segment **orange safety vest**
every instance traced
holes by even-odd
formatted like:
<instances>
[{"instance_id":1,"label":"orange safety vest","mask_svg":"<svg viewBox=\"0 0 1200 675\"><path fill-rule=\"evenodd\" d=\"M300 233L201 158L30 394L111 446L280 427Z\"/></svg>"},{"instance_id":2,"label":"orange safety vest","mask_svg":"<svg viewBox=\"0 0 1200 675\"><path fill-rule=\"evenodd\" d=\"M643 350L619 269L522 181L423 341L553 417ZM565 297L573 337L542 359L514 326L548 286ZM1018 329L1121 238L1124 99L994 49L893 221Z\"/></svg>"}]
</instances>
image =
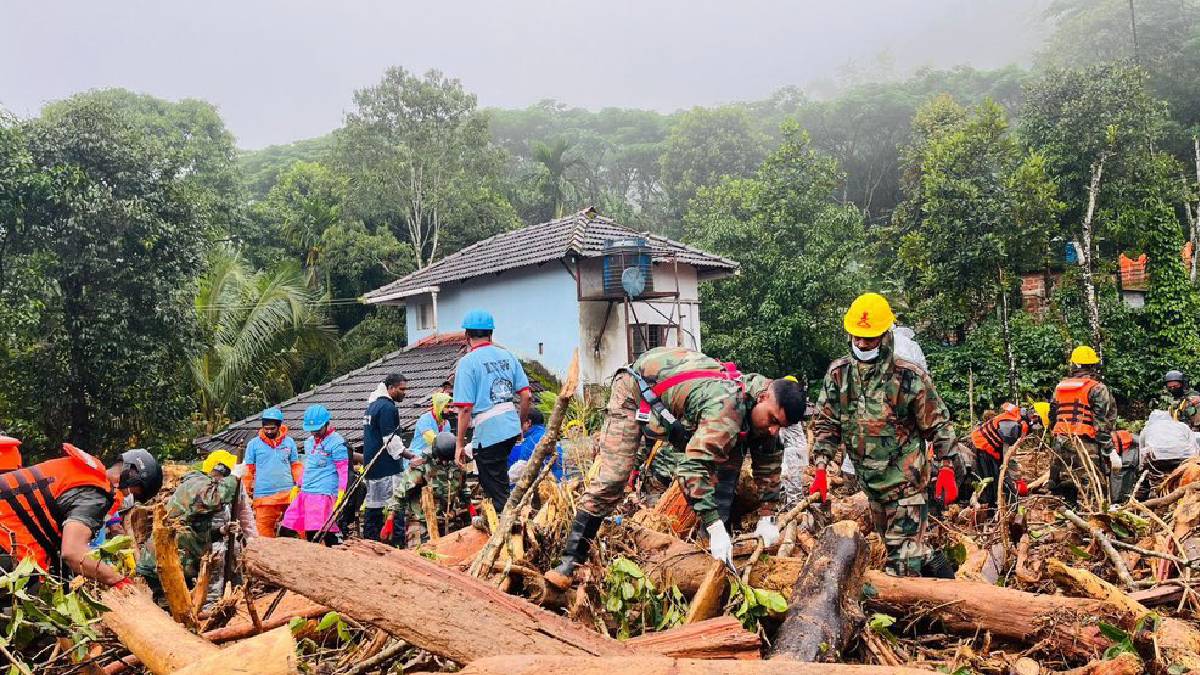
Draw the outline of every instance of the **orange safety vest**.
<instances>
[{"instance_id":1,"label":"orange safety vest","mask_svg":"<svg viewBox=\"0 0 1200 675\"><path fill-rule=\"evenodd\" d=\"M1115 451L1119 454L1122 454L1134 446L1135 440L1132 433L1127 430L1118 430L1113 432L1112 439Z\"/></svg>"},{"instance_id":2,"label":"orange safety vest","mask_svg":"<svg viewBox=\"0 0 1200 675\"><path fill-rule=\"evenodd\" d=\"M1004 441L1000 435L999 428L1000 423L1006 421L1020 422L1022 436L1030 432L1029 424L1022 419L1020 408L1009 404L1003 411L985 422L979 425L972 431L971 438L975 448L987 453L997 460L1001 459L1003 449L1005 445Z\"/></svg>"},{"instance_id":3,"label":"orange safety vest","mask_svg":"<svg viewBox=\"0 0 1200 675\"><path fill-rule=\"evenodd\" d=\"M70 489L81 487L97 487L112 496L113 490L104 465L97 459L70 444L63 444L66 456L0 475L0 547L16 561L31 557L45 570L49 571L58 564L61 551L61 535L64 516L58 509L56 499Z\"/></svg>"},{"instance_id":4,"label":"orange safety vest","mask_svg":"<svg viewBox=\"0 0 1200 675\"><path fill-rule=\"evenodd\" d=\"M1094 440L1096 436L1095 415L1089 400L1091 390L1100 383L1096 380L1083 378L1069 378L1060 382L1055 389L1056 421L1052 431L1056 435L1074 435Z\"/></svg>"}]
</instances>

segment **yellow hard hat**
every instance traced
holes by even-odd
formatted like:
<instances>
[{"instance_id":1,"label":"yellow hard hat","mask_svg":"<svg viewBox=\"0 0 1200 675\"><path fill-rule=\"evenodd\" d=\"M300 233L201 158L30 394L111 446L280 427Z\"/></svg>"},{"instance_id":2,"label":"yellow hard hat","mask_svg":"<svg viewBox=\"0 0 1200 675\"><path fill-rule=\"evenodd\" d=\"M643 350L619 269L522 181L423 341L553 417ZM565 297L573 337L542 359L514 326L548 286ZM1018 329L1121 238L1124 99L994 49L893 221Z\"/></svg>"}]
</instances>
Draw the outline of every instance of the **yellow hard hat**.
<instances>
[{"instance_id":1,"label":"yellow hard hat","mask_svg":"<svg viewBox=\"0 0 1200 675\"><path fill-rule=\"evenodd\" d=\"M237 457L223 448L212 452L205 459L202 465L202 471L207 474L212 472L218 464L223 464L231 471L237 463Z\"/></svg>"},{"instance_id":2,"label":"yellow hard hat","mask_svg":"<svg viewBox=\"0 0 1200 675\"><path fill-rule=\"evenodd\" d=\"M787 375L782 379L787 380L792 382L799 383L798 382L797 378L793 375Z\"/></svg>"},{"instance_id":3,"label":"yellow hard hat","mask_svg":"<svg viewBox=\"0 0 1200 675\"><path fill-rule=\"evenodd\" d=\"M861 295L853 301L844 318L844 327L847 333L856 337L872 338L880 336L887 332L894 325L895 317L886 298L877 293L869 292Z\"/></svg>"},{"instance_id":4,"label":"yellow hard hat","mask_svg":"<svg viewBox=\"0 0 1200 675\"><path fill-rule=\"evenodd\" d=\"M1033 407L1038 416L1041 420L1044 427L1049 427L1049 421L1050 403L1045 401L1038 401L1033 403Z\"/></svg>"},{"instance_id":5,"label":"yellow hard hat","mask_svg":"<svg viewBox=\"0 0 1200 675\"><path fill-rule=\"evenodd\" d=\"M1072 352L1070 358L1071 363L1082 365L1091 365L1100 363L1100 358L1092 347L1084 345L1076 347Z\"/></svg>"}]
</instances>

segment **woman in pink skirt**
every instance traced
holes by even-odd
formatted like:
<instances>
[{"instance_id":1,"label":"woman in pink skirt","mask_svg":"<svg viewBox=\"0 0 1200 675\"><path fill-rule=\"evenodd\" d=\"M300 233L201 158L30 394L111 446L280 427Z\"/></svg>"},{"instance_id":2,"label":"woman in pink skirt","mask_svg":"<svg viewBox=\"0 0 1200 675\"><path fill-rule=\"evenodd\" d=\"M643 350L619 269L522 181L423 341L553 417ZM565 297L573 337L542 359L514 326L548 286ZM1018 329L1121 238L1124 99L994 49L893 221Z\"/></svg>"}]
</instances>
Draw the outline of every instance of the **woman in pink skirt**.
<instances>
[{"instance_id":1,"label":"woman in pink skirt","mask_svg":"<svg viewBox=\"0 0 1200 675\"><path fill-rule=\"evenodd\" d=\"M298 494L283 516L282 525L310 540L329 522L328 534L325 538L326 545L338 539L339 528L331 515L344 496L348 478L348 451L345 439L330 426L331 415L323 405L315 404L306 409L303 421L303 429L312 434L305 441L303 457L303 475Z\"/></svg>"}]
</instances>

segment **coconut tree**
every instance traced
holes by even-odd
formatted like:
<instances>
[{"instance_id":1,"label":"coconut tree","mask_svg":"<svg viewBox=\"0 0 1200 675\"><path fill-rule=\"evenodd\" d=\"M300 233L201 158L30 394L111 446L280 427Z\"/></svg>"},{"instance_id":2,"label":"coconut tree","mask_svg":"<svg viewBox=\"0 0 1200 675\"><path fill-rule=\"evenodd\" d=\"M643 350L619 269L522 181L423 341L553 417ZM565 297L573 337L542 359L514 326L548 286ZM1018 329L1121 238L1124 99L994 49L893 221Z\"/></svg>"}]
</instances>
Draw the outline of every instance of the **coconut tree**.
<instances>
[{"instance_id":1,"label":"coconut tree","mask_svg":"<svg viewBox=\"0 0 1200 675\"><path fill-rule=\"evenodd\" d=\"M204 348L190 363L199 402L199 415L207 433L211 433L228 423L229 413L240 403L264 403L291 395L290 375L309 354L333 354L336 345L334 329L327 325L320 308L324 293L309 289L305 275L299 264L289 261L266 271L253 270L235 249L219 246L210 254L208 270L201 279L195 301L195 311L206 342Z\"/></svg>"}]
</instances>

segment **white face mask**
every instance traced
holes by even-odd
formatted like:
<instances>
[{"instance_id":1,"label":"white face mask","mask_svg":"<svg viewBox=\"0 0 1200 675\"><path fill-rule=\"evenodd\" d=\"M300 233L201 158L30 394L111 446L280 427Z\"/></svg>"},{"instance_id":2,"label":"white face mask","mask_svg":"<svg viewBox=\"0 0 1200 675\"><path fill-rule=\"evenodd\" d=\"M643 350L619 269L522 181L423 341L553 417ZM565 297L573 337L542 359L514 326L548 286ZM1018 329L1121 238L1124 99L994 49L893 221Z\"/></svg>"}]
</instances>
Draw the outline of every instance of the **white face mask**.
<instances>
[{"instance_id":1,"label":"white face mask","mask_svg":"<svg viewBox=\"0 0 1200 675\"><path fill-rule=\"evenodd\" d=\"M858 348L851 342L851 349L853 354L856 359L862 362L871 362L878 358L880 349L878 347L874 349L865 351Z\"/></svg>"}]
</instances>

